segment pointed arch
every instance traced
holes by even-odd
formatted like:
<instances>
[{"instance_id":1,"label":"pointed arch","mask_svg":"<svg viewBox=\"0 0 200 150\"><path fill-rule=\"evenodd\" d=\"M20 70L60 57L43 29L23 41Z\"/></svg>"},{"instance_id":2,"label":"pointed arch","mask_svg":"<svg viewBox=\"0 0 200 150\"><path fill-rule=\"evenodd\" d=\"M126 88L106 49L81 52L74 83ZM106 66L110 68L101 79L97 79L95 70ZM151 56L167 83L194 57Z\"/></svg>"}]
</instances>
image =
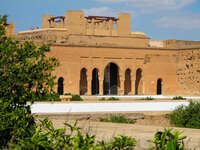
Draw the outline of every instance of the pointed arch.
<instances>
[{"instance_id":1,"label":"pointed arch","mask_svg":"<svg viewBox=\"0 0 200 150\"><path fill-rule=\"evenodd\" d=\"M99 72L97 68L94 68L92 72L92 95L98 95L99 93Z\"/></svg>"},{"instance_id":2,"label":"pointed arch","mask_svg":"<svg viewBox=\"0 0 200 150\"><path fill-rule=\"evenodd\" d=\"M87 82L87 69L86 68L82 68L80 72L80 95L85 95L87 93L88 89L88 88L87 85L88 87Z\"/></svg>"},{"instance_id":3,"label":"pointed arch","mask_svg":"<svg viewBox=\"0 0 200 150\"><path fill-rule=\"evenodd\" d=\"M125 74L124 88L124 95L128 95L131 91L131 84L132 86L131 81L131 71L128 67L128 69L126 69Z\"/></svg>"},{"instance_id":4,"label":"pointed arch","mask_svg":"<svg viewBox=\"0 0 200 150\"><path fill-rule=\"evenodd\" d=\"M104 95L117 95L118 91L119 81L119 67L117 66L118 65L112 62L111 62L105 67L104 72L104 76L103 87L103 91Z\"/></svg>"},{"instance_id":5,"label":"pointed arch","mask_svg":"<svg viewBox=\"0 0 200 150\"><path fill-rule=\"evenodd\" d=\"M143 69L139 68L136 70L136 74L135 87L135 95L143 94L142 93L143 89L142 76L142 70Z\"/></svg>"}]
</instances>

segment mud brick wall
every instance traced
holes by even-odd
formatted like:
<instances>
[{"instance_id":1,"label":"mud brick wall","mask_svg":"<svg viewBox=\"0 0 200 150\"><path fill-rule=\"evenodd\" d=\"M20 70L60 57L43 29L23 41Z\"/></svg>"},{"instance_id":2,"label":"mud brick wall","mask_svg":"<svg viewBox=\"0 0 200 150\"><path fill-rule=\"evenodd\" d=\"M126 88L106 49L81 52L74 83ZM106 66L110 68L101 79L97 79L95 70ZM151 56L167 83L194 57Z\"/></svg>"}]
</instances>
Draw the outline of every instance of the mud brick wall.
<instances>
[{"instance_id":1,"label":"mud brick wall","mask_svg":"<svg viewBox=\"0 0 200 150\"><path fill-rule=\"evenodd\" d=\"M194 50L181 50L177 53L179 54L178 56L177 73L176 71L178 82L183 89L187 95L200 95L200 49L196 49Z\"/></svg>"}]
</instances>

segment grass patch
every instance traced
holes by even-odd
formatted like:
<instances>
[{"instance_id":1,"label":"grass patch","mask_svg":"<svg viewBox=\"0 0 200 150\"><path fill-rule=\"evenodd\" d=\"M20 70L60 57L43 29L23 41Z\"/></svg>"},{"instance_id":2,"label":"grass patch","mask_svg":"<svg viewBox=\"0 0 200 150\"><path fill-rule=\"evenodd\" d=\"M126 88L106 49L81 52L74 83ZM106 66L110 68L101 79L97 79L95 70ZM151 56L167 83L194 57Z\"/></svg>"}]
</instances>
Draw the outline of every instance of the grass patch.
<instances>
[{"instance_id":1,"label":"grass patch","mask_svg":"<svg viewBox=\"0 0 200 150\"><path fill-rule=\"evenodd\" d=\"M119 123L123 123L134 124L136 121L135 120L126 118L124 115L110 115L108 120L108 118L100 118L99 120L102 122L106 122Z\"/></svg>"},{"instance_id":2,"label":"grass patch","mask_svg":"<svg viewBox=\"0 0 200 150\"><path fill-rule=\"evenodd\" d=\"M72 95L72 97L71 101L83 101L83 99L79 96L81 95Z\"/></svg>"},{"instance_id":3,"label":"grass patch","mask_svg":"<svg viewBox=\"0 0 200 150\"><path fill-rule=\"evenodd\" d=\"M64 95L68 96L66 95L73 95L70 93L65 93Z\"/></svg>"},{"instance_id":4,"label":"grass patch","mask_svg":"<svg viewBox=\"0 0 200 150\"><path fill-rule=\"evenodd\" d=\"M107 99L103 97L104 98L99 99L99 101L119 101L120 99L119 98L111 97Z\"/></svg>"},{"instance_id":5,"label":"grass patch","mask_svg":"<svg viewBox=\"0 0 200 150\"><path fill-rule=\"evenodd\" d=\"M146 97L144 98L140 99L142 100L154 100L154 98L150 97Z\"/></svg>"},{"instance_id":6,"label":"grass patch","mask_svg":"<svg viewBox=\"0 0 200 150\"><path fill-rule=\"evenodd\" d=\"M187 99L181 96L176 96L171 99L176 100L185 100Z\"/></svg>"},{"instance_id":7,"label":"grass patch","mask_svg":"<svg viewBox=\"0 0 200 150\"><path fill-rule=\"evenodd\" d=\"M119 98L111 97L107 99L109 100L107 101L116 101L121 100Z\"/></svg>"},{"instance_id":8,"label":"grass patch","mask_svg":"<svg viewBox=\"0 0 200 150\"><path fill-rule=\"evenodd\" d=\"M107 100L103 97L104 98L99 99L99 101L103 101Z\"/></svg>"}]
</instances>

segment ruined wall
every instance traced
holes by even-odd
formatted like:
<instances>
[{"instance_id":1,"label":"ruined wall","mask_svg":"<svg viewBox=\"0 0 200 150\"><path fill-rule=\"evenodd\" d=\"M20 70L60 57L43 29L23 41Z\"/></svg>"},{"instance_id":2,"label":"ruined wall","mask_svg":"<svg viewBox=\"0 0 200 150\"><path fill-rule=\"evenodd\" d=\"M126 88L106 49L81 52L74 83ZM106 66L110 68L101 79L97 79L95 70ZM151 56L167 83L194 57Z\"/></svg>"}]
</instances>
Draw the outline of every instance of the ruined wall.
<instances>
[{"instance_id":1,"label":"ruined wall","mask_svg":"<svg viewBox=\"0 0 200 150\"><path fill-rule=\"evenodd\" d=\"M200 46L200 41L190 41L178 40L175 39L171 40L165 40L165 44L166 48L185 48L189 47Z\"/></svg>"},{"instance_id":2,"label":"ruined wall","mask_svg":"<svg viewBox=\"0 0 200 150\"><path fill-rule=\"evenodd\" d=\"M15 24L13 23L8 23L8 25L6 27L6 35L9 37L14 37L15 35Z\"/></svg>"},{"instance_id":3,"label":"ruined wall","mask_svg":"<svg viewBox=\"0 0 200 150\"><path fill-rule=\"evenodd\" d=\"M190 50L179 50L178 52L178 56L177 70L176 74L178 79L178 84L179 82L181 89L182 87L182 91L179 92L186 95L200 95L200 49L192 49Z\"/></svg>"},{"instance_id":4,"label":"ruined wall","mask_svg":"<svg viewBox=\"0 0 200 150\"><path fill-rule=\"evenodd\" d=\"M118 37L108 36L100 36L80 35L71 35L69 34L67 29L63 28L49 28L45 29L41 29L29 31L20 32L17 36L18 39L24 41L22 40L26 40L34 42L35 44L54 43L64 43L69 45L73 45L90 46L102 46L121 47L148 47L149 43L149 38L144 37L122 37L116 36Z\"/></svg>"},{"instance_id":5,"label":"ruined wall","mask_svg":"<svg viewBox=\"0 0 200 150\"><path fill-rule=\"evenodd\" d=\"M25 41L25 40L33 42L38 45L52 43L57 43L55 42L62 43L62 41L65 41L68 37L68 30L64 28L48 28L46 29L40 29L27 31L19 32L16 36L16 38L20 40L21 41Z\"/></svg>"},{"instance_id":6,"label":"ruined wall","mask_svg":"<svg viewBox=\"0 0 200 150\"><path fill-rule=\"evenodd\" d=\"M143 38L125 37L121 37L103 36L96 36L78 35L70 35L68 39L65 43L73 45L91 46L100 46L106 47L104 46L115 47L148 47L149 42L149 38Z\"/></svg>"}]
</instances>

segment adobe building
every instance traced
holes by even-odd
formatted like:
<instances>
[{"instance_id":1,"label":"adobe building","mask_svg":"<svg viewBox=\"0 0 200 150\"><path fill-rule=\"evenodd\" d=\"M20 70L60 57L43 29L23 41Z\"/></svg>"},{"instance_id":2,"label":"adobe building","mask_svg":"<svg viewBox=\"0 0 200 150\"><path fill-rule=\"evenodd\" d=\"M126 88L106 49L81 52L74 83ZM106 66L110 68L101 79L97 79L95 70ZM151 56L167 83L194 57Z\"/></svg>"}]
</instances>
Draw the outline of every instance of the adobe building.
<instances>
[{"instance_id":1,"label":"adobe building","mask_svg":"<svg viewBox=\"0 0 200 150\"><path fill-rule=\"evenodd\" d=\"M15 37L21 40L27 40L32 41L36 44L50 44L51 51L49 55L58 58L61 64L54 73L57 77L58 86L56 90L61 94L68 93L86 95L172 95L181 95L200 96L200 42L193 41L169 40L155 41L146 36L145 33L131 31L131 18L129 13L120 13L117 18L113 17L99 16L85 16L84 11L75 10L71 11L67 11L65 16L42 15L42 28L33 30L19 32Z\"/></svg>"}]
</instances>

